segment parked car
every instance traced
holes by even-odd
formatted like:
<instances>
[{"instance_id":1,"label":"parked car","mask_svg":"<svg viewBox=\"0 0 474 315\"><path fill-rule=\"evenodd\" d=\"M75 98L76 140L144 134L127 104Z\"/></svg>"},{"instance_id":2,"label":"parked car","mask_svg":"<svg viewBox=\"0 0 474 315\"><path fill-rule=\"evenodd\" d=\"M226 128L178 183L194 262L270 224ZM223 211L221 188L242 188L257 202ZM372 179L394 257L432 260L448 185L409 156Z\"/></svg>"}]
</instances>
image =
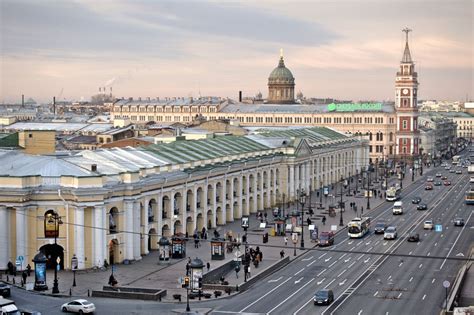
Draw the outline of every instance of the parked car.
<instances>
[{"instance_id":1,"label":"parked car","mask_svg":"<svg viewBox=\"0 0 474 315\"><path fill-rule=\"evenodd\" d=\"M419 197L417 196L413 198L412 201L413 204L418 204L420 203L422 199Z\"/></svg>"},{"instance_id":2,"label":"parked car","mask_svg":"<svg viewBox=\"0 0 474 315\"><path fill-rule=\"evenodd\" d=\"M465 222L464 224L464 219L462 218L455 218L454 221L454 226L464 226Z\"/></svg>"},{"instance_id":3,"label":"parked car","mask_svg":"<svg viewBox=\"0 0 474 315\"><path fill-rule=\"evenodd\" d=\"M321 232L321 233L319 237L319 246L330 246L334 244L334 232Z\"/></svg>"},{"instance_id":4,"label":"parked car","mask_svg":"<svg viewBox=\"0 0 474 315\"><path fill-rule=\"evenodd\" d=\"M410 233L407 240L409 241L407 242L419 242L420 238L418 233Z\"/></svg>"},{"instance_id":5,"label":"parked car","mask_svg":"<svg viewBox=\"0 0 474 315\"><path fill-rule=\"evenodd\" d=\"M423 228L426 229L432 230L434 225L433 226L433 221L431 220L426 220L424 223L424 224Z\"/></svg>"},{"instance_id":6,"label":"parked car","mask_svg":"<svg viewBox=\"0 0 474 315\"><path fill-rule=\"evenodd\" d=\"M11 295L11 286L7 284L3 283L0 283L0 295L4 297L4 298L12 296Z\"/></svg>"},{"instance_id":7,"label":"parked car","mask_svg":"<svg viewBox=\"0 0 474 315\"><path fill-rule=\"evenodd\" d=\"M63 304L60 309L64 312L74 312L82 314L85 313L91 313L95 312L96 309L94 304L84 299L79 299Z\"/></svg>"},{"instance_id":8,"label":"parked car","mask_svg":"<svg viewBox=\"0 0 474 315\"><path fill-rule=\"evenodd\" d=\"M390 226L386 228L384 234L384 239L393 239L393 240L397 238L397 232L396 227L392 226Z\"/></svg>"},{"instance_id":9,"label":"parked car","mask_svg":"<svg viewBox=\"0 0 474 315\"><path fill-rule=\"evenodd\" d=\"M374 232L376 234L380 234L384 233L385 230L387 226L386 222L383 220L379 220L381 221L377 221L376 225L375 223Z\"/></svg>"},{"instance_id":10,"label":"parked car","mask_svg":"<svg viewBox=\"0 0 474 315\"><path fill-rule=\"evenodd\" d=\"M427 204L425 203L420 203L419 205L418 203L417 210L427 210Z\"/></svg>"},{"instance_id":11,"label":"parked car","mask_svg":"<svg viewBox=\"0 0 474 315\"><path fill-rule=\"evenodd\" d=\"M446 186L450 186L451 184L451 182L449 181L444 181L444 185Z\"/></svg>"},{"instance_id":12,"label":"parked car","mask_svg":"<svg viewBox=\"0 0 474 315\"><path fill-rule=\"evenodd\" d=\"M432 190L433 188L434 187L430 184L428 184L425 186L425 190Z\"/></svg>"},{"instance_id":13,"label":"parked car","mask_svg":"<svg viewBox=\"0 0 474 315\"><path fill-rule=\"evenodd\" d=\"M314 305L327 305L331 304L334 300L334 295L332 290L327 289L324 289L320 290L315 293L313 301L314 301Z\"/></svg>"}]
</instances>

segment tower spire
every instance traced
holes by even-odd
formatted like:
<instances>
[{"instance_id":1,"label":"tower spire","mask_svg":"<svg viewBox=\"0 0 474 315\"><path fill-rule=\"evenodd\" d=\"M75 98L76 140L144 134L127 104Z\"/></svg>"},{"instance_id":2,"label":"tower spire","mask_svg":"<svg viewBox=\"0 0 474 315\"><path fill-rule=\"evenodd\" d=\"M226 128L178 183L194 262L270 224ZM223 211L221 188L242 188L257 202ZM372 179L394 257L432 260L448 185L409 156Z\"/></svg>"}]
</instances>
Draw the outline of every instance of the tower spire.
<instances>
[{"instance_id":1,"label":"tower spire","mask_svg":"<svg viewBox=\"0 0 474 315\"><path fill-rule=\"evenodd\" d=\"M410 52L408 42L408 35L412 30L406 27L401 31L406 33L406 42L404 51L402 59L403 64L404 63L412 63L411 55Z\"/></svg>"}]
</instances>

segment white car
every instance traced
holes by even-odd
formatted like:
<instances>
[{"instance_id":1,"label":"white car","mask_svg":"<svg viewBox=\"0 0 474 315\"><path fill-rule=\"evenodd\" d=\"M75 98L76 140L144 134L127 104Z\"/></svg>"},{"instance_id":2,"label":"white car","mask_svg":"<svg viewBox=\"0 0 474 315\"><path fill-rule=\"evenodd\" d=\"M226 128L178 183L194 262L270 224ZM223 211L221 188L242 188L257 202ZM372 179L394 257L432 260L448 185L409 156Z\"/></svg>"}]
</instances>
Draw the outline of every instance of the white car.
<instances>
[{"instance_id":1,"label":"white car","mask_svg":"<svg viewBox=\"0 0 474 315\"><path fill-rule=\"evenodd\" d=\"M64 312L75 312L81 314L87 313L91 313L95 312L96 309L94 304L84 299L79 299L63 304L60 309Z\"/></svg>"},{"instance_id":2,"label":"white car","mask_svg":"<svg viewBox=\"0 0 474 315\"><path fill-rule=\"evenodd\" d=\"M390 226L386 228L384 232L384 239L393 239L393 240L397 238L397 234L396 227Z\"/></svg>"},{"instance_id":3,"label":"white car","mask_svg":"<svg viewBox=\"0 0 474 315\"><path fill-rule=\"evenodd\" d=\"M433 221L431 220L426 220L424 223L424 224L423 228L426 229L432 230L433 228Z\"/></svg>"}]
</instances>

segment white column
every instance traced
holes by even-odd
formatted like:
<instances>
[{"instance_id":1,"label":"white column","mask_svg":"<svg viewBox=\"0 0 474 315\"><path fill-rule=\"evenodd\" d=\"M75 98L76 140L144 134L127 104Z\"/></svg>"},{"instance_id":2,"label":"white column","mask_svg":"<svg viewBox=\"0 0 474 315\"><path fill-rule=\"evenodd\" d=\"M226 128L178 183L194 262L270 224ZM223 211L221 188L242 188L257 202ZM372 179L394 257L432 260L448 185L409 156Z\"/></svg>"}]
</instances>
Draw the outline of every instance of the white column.
<instances>
[{"instance_id":1,"label":"white column","mask_svg":"<svg viewBox=\"0 0 474 315\"><path fill-rule=\"evenodd\" d=\"M16 213L15 211L16 217L16 260L19 256L23 256L25 263L29 263L27 259L27 235L28 226L27 225L27 212L25 208L21 207L16 208Z\"/></svg>"},{"instance_id":2,"label":"white column","mask_svg":"<svg viewBox=\"0 0 474 315\"><path fill-rule=\"evenodd\" d=\"M106 222L105 220L106 210L104 205L94 206L94 227L93 231L94 235L94 265L98 267L102 267L104 263L104 260L106 256L106 239L105 235L106 231Z\"/></svg>"},{"instance_id":3,"label":"white column","mask_svg":"<svg viewBox=\"0 0 474 315\"><path fill-rule=\"evenodd\" d=\"M298 164L299 165L295 165L295 182L296 186L295 193L296 194L300 188L300 165ZM299 198L297 197L299 196L295 195L295 199Z\"/></svg>"},{"instance_id":4,"label":"white column","mask_svg":"<svg viewBox=\"0 0 474 315\"><path fill-rule=\"evenodd\" d=\"M247 215L250 214L250 202L249 204L250 193L249 191L250 183L248 174L245 174L246 178L246 182L244 183L242 183L242 189L245 194L246 198L245 199L245 208L247 212ZM244 212L241 213L244 215ZM241 180L243 181L242 178Z\"/></svg>"},{"instance_id":5,"label":"white column","mask_svg":"<svg viewBox=\"0 0 474 315\"><path fill-rule=\"evenodd\" d=\"M234 189L234 178L230 178L230 180L229 203L232 215L231 214L232 221L233 221L239 217L237 217L234 216L234 193L233 195Z\"/></svg>"},{"instance_id":6,"label":"white column","mask_svg":"<svg viewBox=\"0 0 474 315\"><path fill-rule=\"evenodd\" d=\"M187 218L188 214L187 209L187 188L183 188L181 192L182 198L182 205L180 210L182 211L180 220L181 220L183 228L183 233L186 233L187 229Z\"/></svg>"},{"instance_id":7,"label":"white column","mask_svg":"<svg viewBox=\"0 0 474 315\"><path fill-rule=\"evenodd\" d=\"M264 179L263 174L263 170L260 171L261 177L260 175L261 180L258 189L259 187L260 195L260 203L258 205L259 210L264 210L265 205L264 198L264 190L263 185Z\"/></svg>"},{"instance_id":8,"label":"white column","mask_svg":"<svg viewBox=\"0 0 474 315\"><path fill-rule=\"evenodd\" d=\"M289 167L289 192L288 201L290 201L295 195L295 191L294 170L294 166L292 165L291 165L287 167Z\"/></svg>"},{"instance_id":9,"label":"white column","mask_svg":"<svg viewBox=\"0 0 474 315\"><path fill-rule=\"evenodd\" d=\"M143 202L144 202L144 210L142 214L141 212L141 222L143 222L143 239L141 240L140 249L143 248L143 254L147 255L148 253L149 255L148 245L149 237L148 233L149 229L148 220L148 211L150 198L145 198ZM153 209L152 211L154 218L154 220L158 220L158 214L154 213L156 209Z\"/></svg>"},{"instance_id":10,"label":"white column","mask_svg":"<svg viewBox=\"0 0 474 315\"><path fill-rule=\"evenodd\" d=\"M212 218L208 218L208 220L210 219L212 223L211 223L213 227L216 227L216 221L217 215L216 211L217 207L216 197L217 191L216 193L217 185L214 183L212 183L212 192L210 200L211 204L212 214L213 215ZM218 222L221 224L222 224L222 222Z\"/></svg>"},{"instance_id":11,"label":"white column","mask_svg":"<svg viewBox=\"0 0 474 315\"><path fill-rule=\"evenodd\" d=\"M84 237L85 239L84 230L84 208L77 207L74 211L74 229L75 251L71 254L75 254L78 260L78 269L85 269L85 260Z\"/></svg>"},{"instance_id":12,"label":"white column","mask_svg":"<svg viewBox=\"0 0 474 315\"><path fill-rule=\"evenodd\" d=\"M305 164L305 189L308 194L309 194L311 179L310 169L311 171L311 165L310 161L307 161Z\"/></svg>"},{"instance_id":13,"label":"white column","mask_svg":"<svg viewBox=\"0 0 474 315\"><path fill-rule=\"evenodd\" d=\"M140 243L140 221L141 215L140 202L136 201L134 202L133 215L133 223L132 227L133 235L132 233L133 247L133 256L134 260L139 260L142 258L140 252L141 252Z\"/></svg>"},{"instance_id":14,"label":"white column","mask_svg":"<svg viewBox=\"0 0 474 315\"><path fill-rule=\"evenodd\" d=\"M242 196L243 198L242 189L242 175L241 173L237 179L237 188L235 188L237 193L235 198L237 198L237 202L238 214L239 218L241 218L243 214L242 207Z\"/></svg>"},{"instance_id":15,"label":"white column","mask_svg":"<svg viewBox=\"0 0 474 315\"><path fill-rule=\"evenodd\" d=\"M134 245L133 236L134 214L134 202L130 200L126 200L128 201L124 201L124 210L125 214L124 221L124 228L125 252L125 256L124 254L125 259L132 260L134 259Z\"/></svg>"},{"instance_id":16,"label":"white column","mask_svg":"<svg viewBox=\"0 0 474 315\"><path fill-rule=\"evenodd\" d=\"M253 184L252 182L253 188L253 203L254 213L256 213L259 209L258 210L257 197L257 193L258 191L257 186L258 182L257 181L257 177L255 173L255 176L253 178Z\"/></svg>"},{"instance_id":17,"label":"white column","mask_svg":"<svg viewBox=\"0 0 474 315\"><path fill-rule=\"evenodd\" d=\"M11 238L9 234L10 229L9 228L9 214L7 208L4 206L0 206L0 270L4 270L7 269L7 265L10 258L10 246Z\"/></svg>"}]
</instances>

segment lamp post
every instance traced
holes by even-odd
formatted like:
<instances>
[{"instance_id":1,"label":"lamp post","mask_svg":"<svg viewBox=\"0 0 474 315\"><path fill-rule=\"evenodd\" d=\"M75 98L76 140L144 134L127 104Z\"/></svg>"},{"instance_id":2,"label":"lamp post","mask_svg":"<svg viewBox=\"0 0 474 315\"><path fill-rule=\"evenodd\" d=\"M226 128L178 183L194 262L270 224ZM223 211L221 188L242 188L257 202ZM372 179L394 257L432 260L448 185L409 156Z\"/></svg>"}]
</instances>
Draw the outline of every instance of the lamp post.
<instances>
[{"instance_id":1,"label":"lamp post","mask_svg":"<svg viewBox=\"0 0 474 315\"><path fill-rule=\"evenodd\" d=\"M243 240L245 248L244 259L244 282L247 282L247 274L246 270L248 270L248 266L250 262L249 259L247 251L248 251L247 231L247 230L249 226L249 216L242 216L241 222L241 226L244 230L244 235Z\"/></svg>"},{"instance_id":2,"label":"lamp post","mask_svg":"<svg viewBox=\"0 0 474 315\"><path fill-rule=\"evenodd\" d=\"M340 221L339 226L343 226L343 207L343 186L344 180L342 174L341 176L340 194L340 202L339 206L340 210Z\"/></svg>"},{"instance_id":3,"label":"lamp post","mask_svg":"<svg viewBox=\"0 0 474 315\"><path fill-rule=\"evenodd\" d=\"M319 209L323 209L322 203L323 189L323 183L324 182L320 181L320 196L319 205Z\"/></svg>"},{"instance_id":4,"label":"lamp post","mask_svg":"<svg viewBox=\"0 0 474 315\"><path fill-rule=\"evenodd\" d=\"M358 169L356 169L356 178L355 182L356 180L356 185L355 192L357 195L358 191L358 187L359 173Z\"/></svg>"},{"instance_id":5,"label":"lamp post","mask_svg":"<svg viewBox=\"0 0 474 315\"><path fill-rule=\"evenodd\" d=\"M73 271L73 287L76 287L76 271L78 267L78 260L75 254L74 253L71 259L71 267Z\"/></svg>"},{"instance_id":6,"label":"lamp post","mask_svg":"<svg viewBox=\"0 0 474 315\"><path fill-rule=\"evenodd\" d=\"M300 245L302 250L304 249L304 207L306 200L306 194L304 190L305 189L301 189L299 196L299 202L301 205L301 241Z\"/></svg>"},{"instance_id":7,"label":"lamp post","mask_svg":"<svg viewBox=\"0 0 474 315\"><path fill-rule=\"evenodd\" d=\"M292 241L294 245L294 256L296 256L296 245L298 241L298 233L294 232L292 234Z\"/></svg>"},{"instance_id":8,"label":"lamp post","mask_svg":"<svg viewBox=\"0 0 474 315\"><path fill-rule=\"evenodd\" d=\"M54 240L55 248L57 245L57 238L59 234L59 225L63 223L62 222L61 218L57 212L53 212L47 215L49 216L48 221L52 223L54 222L55 231L54 236ZM57 274L57 272L58 268L61 261L59 255L55 260L54 279L52 293L55 294L59 293Z\"/></svg>"},{"instance_id":9,"label":"lamp post","mask_svg":"<svg viewBox=\"0 0 474 315\"><path fill-rule=\"evenodd\" d=\"M367 208L365 209L370 210L370 168L367 172Z\"/></svg>"}]
</instances>

